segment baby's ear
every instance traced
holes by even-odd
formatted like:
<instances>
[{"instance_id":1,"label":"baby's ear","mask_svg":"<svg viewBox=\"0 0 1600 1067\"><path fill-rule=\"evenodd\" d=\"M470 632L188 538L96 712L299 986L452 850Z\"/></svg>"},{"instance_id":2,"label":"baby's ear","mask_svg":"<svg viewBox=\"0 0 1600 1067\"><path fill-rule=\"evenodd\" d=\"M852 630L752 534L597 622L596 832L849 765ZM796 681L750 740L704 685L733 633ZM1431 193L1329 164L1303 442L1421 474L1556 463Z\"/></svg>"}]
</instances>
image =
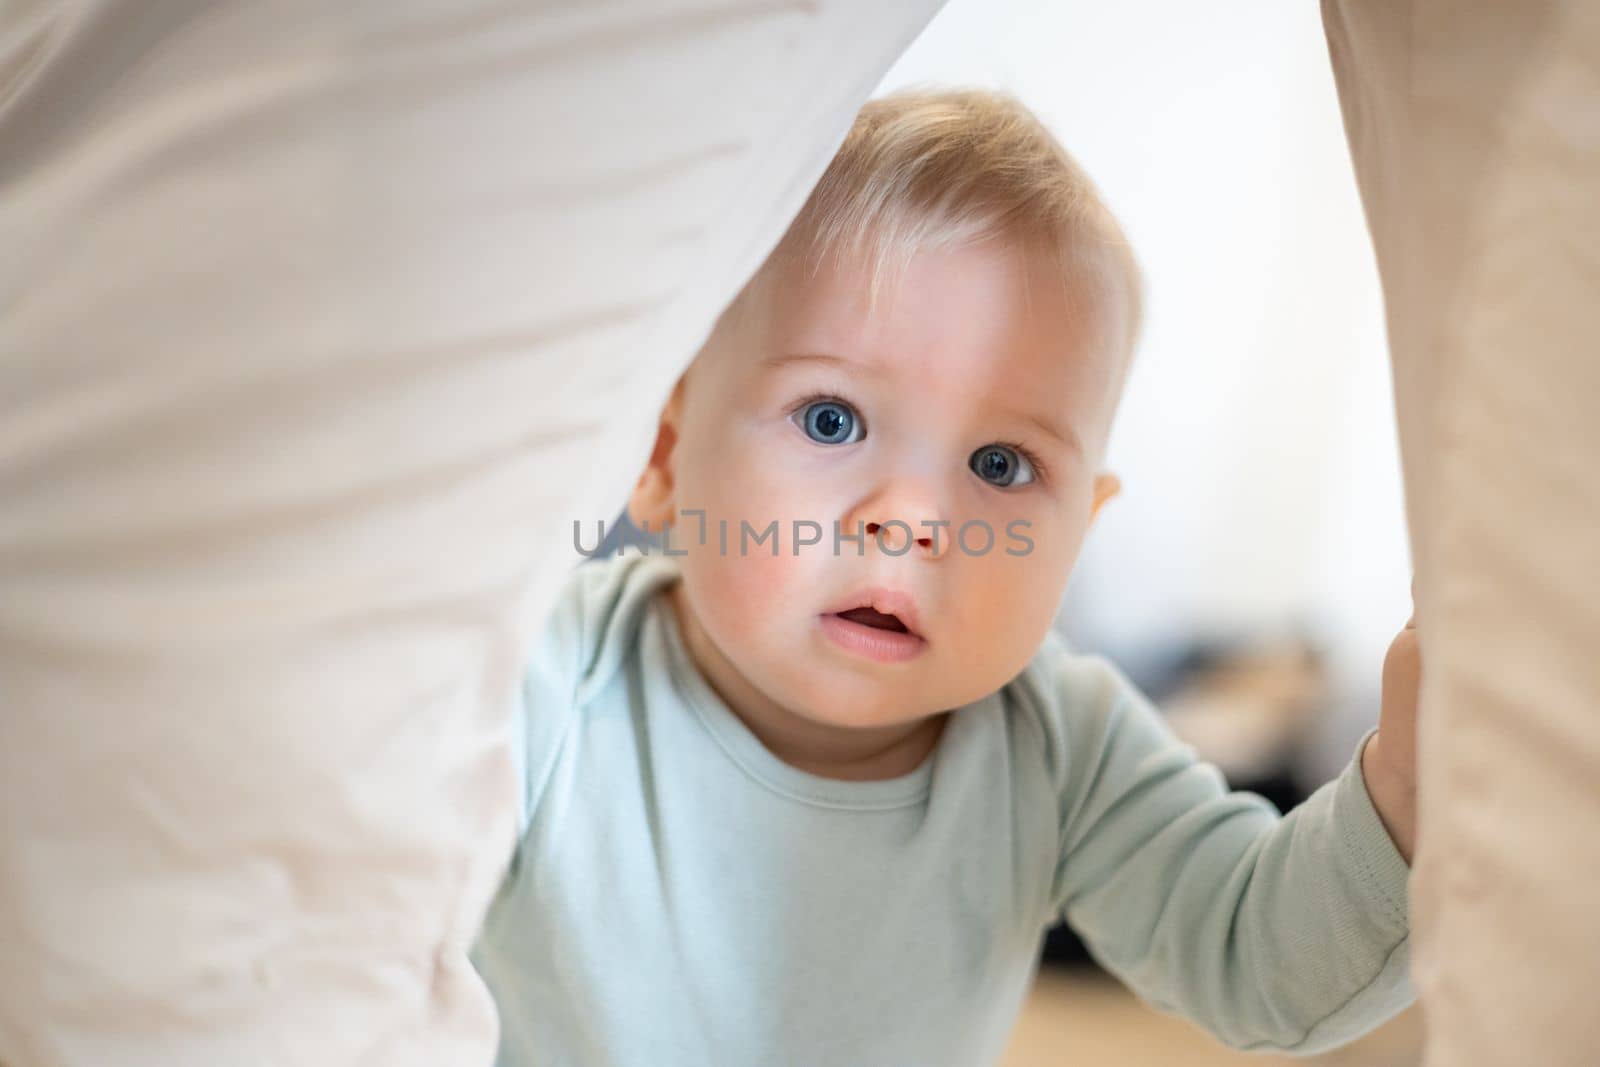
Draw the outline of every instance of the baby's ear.
<instances>
[{"instance_id":1,"label":"baby's ear","mask_svg":"<svg viewBox=\"0 0 1600 1067\"><path fill-rule=\"evenodd\" d=\"M683 383L680 379L659 419L656 438L644 470L635 484L627 504L629 521L642 528L647 522L651 530L660 531L673 517L676 481L673 473L682 402Z\"/></svg>"},{"instance_id":2,"label":"baby's ear","mask_svg":"<svg viewBox=\"0 0 1600 1067\"><path fill-rule=\"evenodd\" d=\"M1090 516L1090 522L1093 522L1104 504L1117 495L1121 489L1120 479L1115 475L1107 472L1097 475L1094 482Z\"/></svg>"}]
</instances>

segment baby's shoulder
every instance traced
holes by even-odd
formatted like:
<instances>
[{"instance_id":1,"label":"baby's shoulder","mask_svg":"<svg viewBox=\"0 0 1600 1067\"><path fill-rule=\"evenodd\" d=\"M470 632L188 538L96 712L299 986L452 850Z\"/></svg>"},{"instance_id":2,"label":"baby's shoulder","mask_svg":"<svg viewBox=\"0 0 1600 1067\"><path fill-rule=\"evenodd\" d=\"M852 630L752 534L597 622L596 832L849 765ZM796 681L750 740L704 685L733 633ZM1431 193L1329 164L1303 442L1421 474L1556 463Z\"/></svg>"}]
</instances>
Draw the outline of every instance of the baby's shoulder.
<instances>
[{"instance_id":1,"label":"baby's shoulder","mask_svg":"<svg viewBox=\"0 0 1600 1067\"><path fill-rule=\"evenodd\" d=\"M1015 730L1027 731L1056 774L1063 775L1072 759L1104 747L1131 712L1136 716L1146 709L1146 699L1118 667L1102 655L1072 650L1059 634L1051 630L1025 668L1001 692L1002 701Z\"/></svg>"},{"instance_id":2,"label":"baby's shoulder","mask_svg":"<svg viewBox=\"0 0 1600 1067\"><path fill-rule=\"evenodd\" d=\"M1042 719L1061 722L1081 722L1107 716L1134 688L1117 666L1101 655L1072 650L1058 632L1050 631L1024 669L1004 689L1008 701Z\"/></svg>"},{"instance_id":3,"label":"baby's shoulder","mask_svg":"<svg viewBox=\"0 0 1600 1067\"><path fill-rule=\"evenodd\" d=\"M572 570L552 611L536 638L525 663L524 686L531 692L560 695L579 706L614 674L634 647L641 622L652 600L679 576L676 567L666 558L635 555L623 555L587 562Z\"/></svg>"},{"instance_id":4,"label":"baby's shoulder","mask_svg":"<svg viewBox=\"0 0 1600 1067\"><path fill-rule=\"evenodd\" d=\"M522 664L516 747L519 770L523 783L523 825L537 805L564 741L596 696L636 652L638 628L654 597L678 576L675 568L662 558L631 555L596 560L577 566L567 577L553 609L540 626Z\"/></svg>"}]
</instances>

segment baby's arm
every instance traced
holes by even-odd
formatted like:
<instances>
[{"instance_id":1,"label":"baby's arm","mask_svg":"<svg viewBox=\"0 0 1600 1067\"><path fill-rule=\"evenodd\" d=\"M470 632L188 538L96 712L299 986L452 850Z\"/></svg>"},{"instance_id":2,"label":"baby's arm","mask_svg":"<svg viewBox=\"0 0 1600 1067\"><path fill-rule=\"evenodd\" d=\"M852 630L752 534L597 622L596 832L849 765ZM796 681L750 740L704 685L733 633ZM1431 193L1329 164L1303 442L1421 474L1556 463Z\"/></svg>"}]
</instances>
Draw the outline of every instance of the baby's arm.
<instances>
[{"instance_id":1,"label":"baby's arm","mask_svg":"<svg viewBox=\"0 0 1600 1067\"><path fill-rule=\"evenodd\" d=\"M1359 755L1340 776L1283 819L1260 797L1228 792L1220 774L1177 740L1147 701L1110 666L1096 660L1072 657L1057 649L1056 669L1038 676L1055 690L1040 697L1060 702L1061 850L1053 900L1099 960L1150 1003L1191 1019L1234 1047L1310 1053L1344 1043L1376 1026L1410 1004L1407 864L1386 831L1364 782Z\"/></svg>"}]
</instances>

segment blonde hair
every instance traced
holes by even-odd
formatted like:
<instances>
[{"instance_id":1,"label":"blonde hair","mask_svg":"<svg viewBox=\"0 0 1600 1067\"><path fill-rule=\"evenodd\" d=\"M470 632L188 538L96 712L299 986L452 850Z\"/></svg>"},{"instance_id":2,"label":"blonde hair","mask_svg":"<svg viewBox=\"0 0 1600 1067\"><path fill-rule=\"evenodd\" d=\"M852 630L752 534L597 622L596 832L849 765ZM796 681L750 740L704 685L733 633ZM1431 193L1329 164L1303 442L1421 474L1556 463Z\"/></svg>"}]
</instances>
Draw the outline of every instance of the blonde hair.
<instances>
[{"instance_id":1,"label":"blonde hair","mask_svg":"<svg viewBox=\"0 0 1600 1067\"><path fill-rule=\"evenodd\" d=\"M1097 340L1115 357L1112 403L1120 394L1137 336L1142 301L1140 272L1127 240L1090 179L1037 117L1010 95L982 89L905 90L865 104L821 179L778 247L819 264L825 256L860 257L870 265L873 300L920 248L947 247L1001 238L1054 254L1072 306L1083 309Z\"/></svg>"}]
</instances>

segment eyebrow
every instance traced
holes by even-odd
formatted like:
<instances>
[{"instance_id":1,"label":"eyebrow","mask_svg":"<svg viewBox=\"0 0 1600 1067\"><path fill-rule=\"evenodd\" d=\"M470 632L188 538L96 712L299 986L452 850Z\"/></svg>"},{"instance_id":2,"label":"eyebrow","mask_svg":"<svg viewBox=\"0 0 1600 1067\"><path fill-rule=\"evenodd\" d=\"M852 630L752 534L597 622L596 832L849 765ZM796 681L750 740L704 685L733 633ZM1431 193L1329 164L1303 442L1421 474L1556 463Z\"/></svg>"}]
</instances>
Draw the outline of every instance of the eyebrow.
<instances>
[{"instance_id":1,"label":"eyebrow","mask_svg":"<svg viewBox=\"0 0 1600 1067\"><path fill-rule=\"evenodd\" d=\"M1063 446L1081 455L1083 451L1082 443L1075 431L1069 426L1059 425L1054 421L1031 412L1017 411L1016 415L1037 428L1046 435L1053 438Z\"/></svg>"},{"instance_id":2,"label":"eyebrow","mask_svg":"<svg viewBox=\"0 0 1600 1067\"><path fill-rule=\"evenodd\" d=\"M851 360L841 356L822 353L806 353L782 353L764 357L761 362L763 366L775 368L797 363L814 362L837 367L850 367L871 372L872 368L855 360Z\"/></svg>"}]
</instances>

